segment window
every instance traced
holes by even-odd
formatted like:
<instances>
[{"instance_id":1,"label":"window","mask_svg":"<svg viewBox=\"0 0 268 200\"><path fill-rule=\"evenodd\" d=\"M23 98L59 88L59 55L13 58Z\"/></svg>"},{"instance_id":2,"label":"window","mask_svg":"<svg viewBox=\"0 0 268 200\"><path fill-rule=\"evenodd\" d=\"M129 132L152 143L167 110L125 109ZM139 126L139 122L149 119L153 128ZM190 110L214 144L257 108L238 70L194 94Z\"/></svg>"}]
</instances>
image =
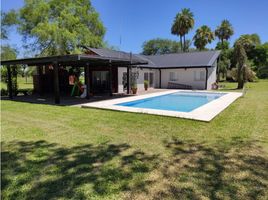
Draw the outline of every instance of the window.
<instances>
[{"instance_id":1,"label":"window","mask_svg":"<svg viewBox=\"0 0 268 200\"><path fill-rule=\"evenodd\" d=\"M149 79L148 72L145 72L144 75L144 80L148 81Z\"/></svg>"},{"instance_id":2,"label":"window","mask_svg":"<svg viewBox=\"0 0 268 200\"><path fill-rule=\"evenodd\" d=\"M197 81L204 81L205 79L205 71L194 71L194 80Z\"/></svg>"},{"instance_id":3,"label":"window","mask_svg":"<svg viewBox=\"0 0 268 200\"><path fill-rule=\"evenodd\" d=\"M177 73L175 72L170 72L169 75L169 80L172 81L177 81L178 79Z\"/></svg>"},{"instance_id":4,"label":"window","mask_svg":"<svg viewBox=\"0 0 268 200\"><path fill-rule=\"evenodd\" d=\"M152 72L148 74L150 75L149 83L149 87L153 87L154 78L154 74Z\"/></svg>"}]
</instances>

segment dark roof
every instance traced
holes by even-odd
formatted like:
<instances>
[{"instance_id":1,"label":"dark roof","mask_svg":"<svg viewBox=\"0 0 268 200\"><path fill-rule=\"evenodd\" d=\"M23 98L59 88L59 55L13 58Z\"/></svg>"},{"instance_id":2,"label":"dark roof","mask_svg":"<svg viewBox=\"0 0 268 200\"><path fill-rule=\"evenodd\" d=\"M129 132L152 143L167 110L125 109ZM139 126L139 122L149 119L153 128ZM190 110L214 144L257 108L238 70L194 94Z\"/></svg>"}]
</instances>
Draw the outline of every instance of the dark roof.
<instances>
[{"instance_id":1,"label":"dark roof","mask_svg":"<svg viewBox=\"0 0 268 200\"><path fill-rule=\"evenodd\" d=\"M154 68L171 68L206 67L211 67L219 56L220 51L210 51L194 52L180 53L159 55L155 55L149 56L127 53L125 52L99 48L94 48L84 47L93 53L87 54L78 54L57 56L41 57L20 59L14 60L2 61L0 65L13 65L17 64L38 65L43 65L52 63L57 62L63 65L76 65L88 63L91 64L106 64L110 62L115 65L136 65L141 67Z\"/></svg>"},{"instance_id":2,"label":"dark roof","mask_svg":"<svg viewBox=\"0 0 268 200\"><path fill-rule=\"evenodd\" d=\"M139 58L135 56L129 56L131 55L126 56L127 53L124 53L124 56L117 54L116 53L109 50L107 51L103 49L101 50L97 50L99 51L106 52L110 52L110 54L104 53L98 53L97 55L85 54L74 54L57 56L37 57L31 58L27 58L12 60L1 61L1 65L8 65L25 64L30 66L39 65L51 64L55 62L58 62L59 64L66 65L70 64L70 65L90 63L88 64L106 64L110 62L115 65L138 65L147 64L147 61L145 59Z\"/></svg>"},{"instance_id":3,"label":"dark roof","mask_svg":"<svg viewBox=\"0 0 268 200\"><path fill-rule=\"evenodd\" d=\"M143 60L143 58L140 58L135 55L131 53L128 53L121 51L114 50L101 48L91 48L89 47L86 49L90 50L100 56L104 57L108 57L115 58L115 57L121 59L126 59L131 60L129 59L136 60Z\"/></svg>"},{"instance_id":4,"label":"dark roof","mask_svg":"<svg viewBox=\"0 0 268 200\"><path fill-rule=\"evenodd\" d=\"M170 54L158 55L154 55L150 56L140 55L140 58L146 59L149 63L146 65L141 65L141 67L158 68L177 68L182 67L180 68L191 67L208 67L212 66L219 56L220 55L220 51L203 51L199 52L194 52L178 53Z\"/></svg>"}]
</instances>

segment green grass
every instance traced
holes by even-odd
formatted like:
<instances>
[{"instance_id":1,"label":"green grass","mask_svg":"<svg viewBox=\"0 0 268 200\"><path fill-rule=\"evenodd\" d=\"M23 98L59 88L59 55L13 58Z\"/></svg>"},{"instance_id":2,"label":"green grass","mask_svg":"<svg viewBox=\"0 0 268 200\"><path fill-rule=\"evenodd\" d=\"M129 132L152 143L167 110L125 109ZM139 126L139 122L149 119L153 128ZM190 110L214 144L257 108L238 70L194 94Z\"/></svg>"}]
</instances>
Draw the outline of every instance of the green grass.
<instances>
[{"instance_id":1,"label":"green grass","mask_svg":"<svg viewBox=\"0 0 268 200\"><path fill-rule=\"evenodd\" d=\"M2 108L1 122L2 128L2 199L9 199L268 199L268 81L261 81L256 83L250 83L245 97L239 99L209 123L166 117L91 109L82 109L75 107L66 107L4 101L1 102ZM229 90L237 85L226 83Z\"/></svg>"},{"instance_id":2,"label":"green grass","mask_svg":"<svg viewBox=\"0 0 268 200\"><path fill-rule=\"evenodd\" d=\"M25 77L21 77L19 76L17 77L18 89L33 89L33 79L32 77L28 77L27 79L27 83ZM3 89L7 89L7 84L3 82L1 82L1 88Z\"/></svg>"}]
</instances>

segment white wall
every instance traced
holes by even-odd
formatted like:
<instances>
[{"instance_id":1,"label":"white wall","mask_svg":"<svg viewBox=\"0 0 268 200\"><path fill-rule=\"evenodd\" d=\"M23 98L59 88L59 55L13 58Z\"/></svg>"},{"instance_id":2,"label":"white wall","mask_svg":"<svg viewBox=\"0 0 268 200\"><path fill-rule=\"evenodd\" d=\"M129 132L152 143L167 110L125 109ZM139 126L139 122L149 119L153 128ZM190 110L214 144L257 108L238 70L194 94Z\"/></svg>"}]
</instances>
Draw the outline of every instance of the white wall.
<instances>
[{"instance_id":1,"label":"white wall","mask_svg":"<svg viewBox=\"0 0 268 200\"><path fill-rule=\"evenodd\" d=\"M177 72L178 81L172 81L181 84L189 85L192 86L193 89L205 89L206 80L205 79L200 81L195 80L194 74L196 70L196 73L200 73L200 71L204 71L204 73L206 73L206 69L204 68L186 68L181 69L161 69L161 73L162 77L161 82L161 88L168 88L168 82L170 82L170 72Z\"/></svg>"},{"instance_id":2,"label":"white wall","mask_svg":"<svg viewBox=\"0 0 268 200\"><path fill-rule=\"evenodd\" d=\"M195 80L194 73L200 73L200 71L203 71L206 75L206 69L204 68L194 68L166 69L161 69L161 84L161 88L168 88L168 82L170 82L170 72L177 72L178 80L174 82L181 84L190 85L194 89L198 89L202 90L206 89L210 90L212 88L212 84L217 81L216 80L217 60L213 65L213 67L209 67L208 70L208 75L207 88L205 88L206 84L206 80L205 79L200 81ZM144 73L146 72L148 73L153 72L154 74L154 82L153 87L158 88L160 87L159 84L159 69L137 68L139 75L137 82L138 91L143 91L144 89ZM127 72L127 68L125 67L118 67L118 91L119 93L123 93L123 83L122 85L123 77L123 72Z\"/></svg>"},{"instance_id":3,"label":"white wall","mask_svg":"<svg viewBox=\"0 0 268 200\"><path fill-rule=\"evenodd\" d=\"M124 90L123 85L123 73L126 72L127 72L127 68L125 67L118 67L118 93L123 93L124 92L123 88Z\"/></svg>"},{"instance_id":4,"label":"white wall","mask_svg":"<svg viewBox=\"0 0 268 200\"><path fill-rule=\"evenodd\" d=\"M208 78L207 85L207 89L210 90L212 89L212 84L216 82L217 78L217 73L216 75L217 69L217 61L215 61L213 65L213 67L208 68Z\"/></svg>"},{"instance_id":5,"label":"white wall","mask_svg":"<svg viewBox=\"0 0 268 200\"><path fill-rule=\"evenodd\" d=\"M159 78L159 72L157 73L158 70L151 69L145 68L137 68L138 72L139 72L139 76L137 80L137 85L138 91L144 91L144 73L154 73L154 77L153 86L152 86L153 88L158 86ZM123 73L128 71L126 67L118 67L118 93L122 93L124 92L123 83ZM137 70L133 68L133 71Z\"/></svg>"},{"instance_id":6,"label":"white wall","mask_svg":"<svg viewBox=\"0 0 268 200\"><path fill-rule=\"evenodd\" d=\"M138 91L142 91L146 90L144 88L144 73L153 73L154 75L153 86L152 86L153 88L156 87L156 77L157 79L159 78L155 76L157 76L155 72L157 70L145 68L138 68L139 74L138 80L137 81L137 85Z\"/></svg>"}]
</instances>

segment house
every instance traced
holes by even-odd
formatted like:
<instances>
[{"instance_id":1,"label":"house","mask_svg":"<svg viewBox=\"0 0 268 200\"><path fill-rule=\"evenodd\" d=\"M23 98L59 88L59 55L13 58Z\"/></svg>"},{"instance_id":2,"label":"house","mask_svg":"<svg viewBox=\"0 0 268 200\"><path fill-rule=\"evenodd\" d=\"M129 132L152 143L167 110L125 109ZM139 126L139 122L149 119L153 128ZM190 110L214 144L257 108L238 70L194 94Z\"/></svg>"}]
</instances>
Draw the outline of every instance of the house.
<instances>
[{"instance_id":1,"label":"house","mask_svg":"<svg viewBox=\"0 0 268 200\"><path fill-rule=\"evenodd\" d=\"M208 51L180 53L148 56L128 53L124 52L105 49L90 48L86 48L86 52L83 54L56 56L28 58L14 60L2 61L0 64L8 66L10 98L12 97L11 76L11 67L17 65L37 66L37 72L34 76L34 91L41 94L54 92L55 96L55 102L59 102L59 97L62 93L70 95L73 86L70 82L70 77L74 76L78 77L83 71L86 87L86 94L87 98L98 93L129 93L133 84L137 85L138 91L144 90L144 81L147 80L150 88L194 89L203 90L210 90L216 81L217 61L221 51Z\"/></svg>"},{"instance_id":2,"label":"house","mask_svg":"<svg viewBox=\"0 0 268 200\"><path fill-rule=\"evenodd\" d=\"M149 80L149 87L160 88L190 89L204 90L208 90L212 89L212 84L216 82L217 76L217 61L221 51L203 51L201 52L196 52L178 53L161 55L145 56L139 56L142 58L147 60L149 64L137 66L139 73L138 86L138 90L144 90L143 84L144 80Z\"/></svg>"}]
</instances>

